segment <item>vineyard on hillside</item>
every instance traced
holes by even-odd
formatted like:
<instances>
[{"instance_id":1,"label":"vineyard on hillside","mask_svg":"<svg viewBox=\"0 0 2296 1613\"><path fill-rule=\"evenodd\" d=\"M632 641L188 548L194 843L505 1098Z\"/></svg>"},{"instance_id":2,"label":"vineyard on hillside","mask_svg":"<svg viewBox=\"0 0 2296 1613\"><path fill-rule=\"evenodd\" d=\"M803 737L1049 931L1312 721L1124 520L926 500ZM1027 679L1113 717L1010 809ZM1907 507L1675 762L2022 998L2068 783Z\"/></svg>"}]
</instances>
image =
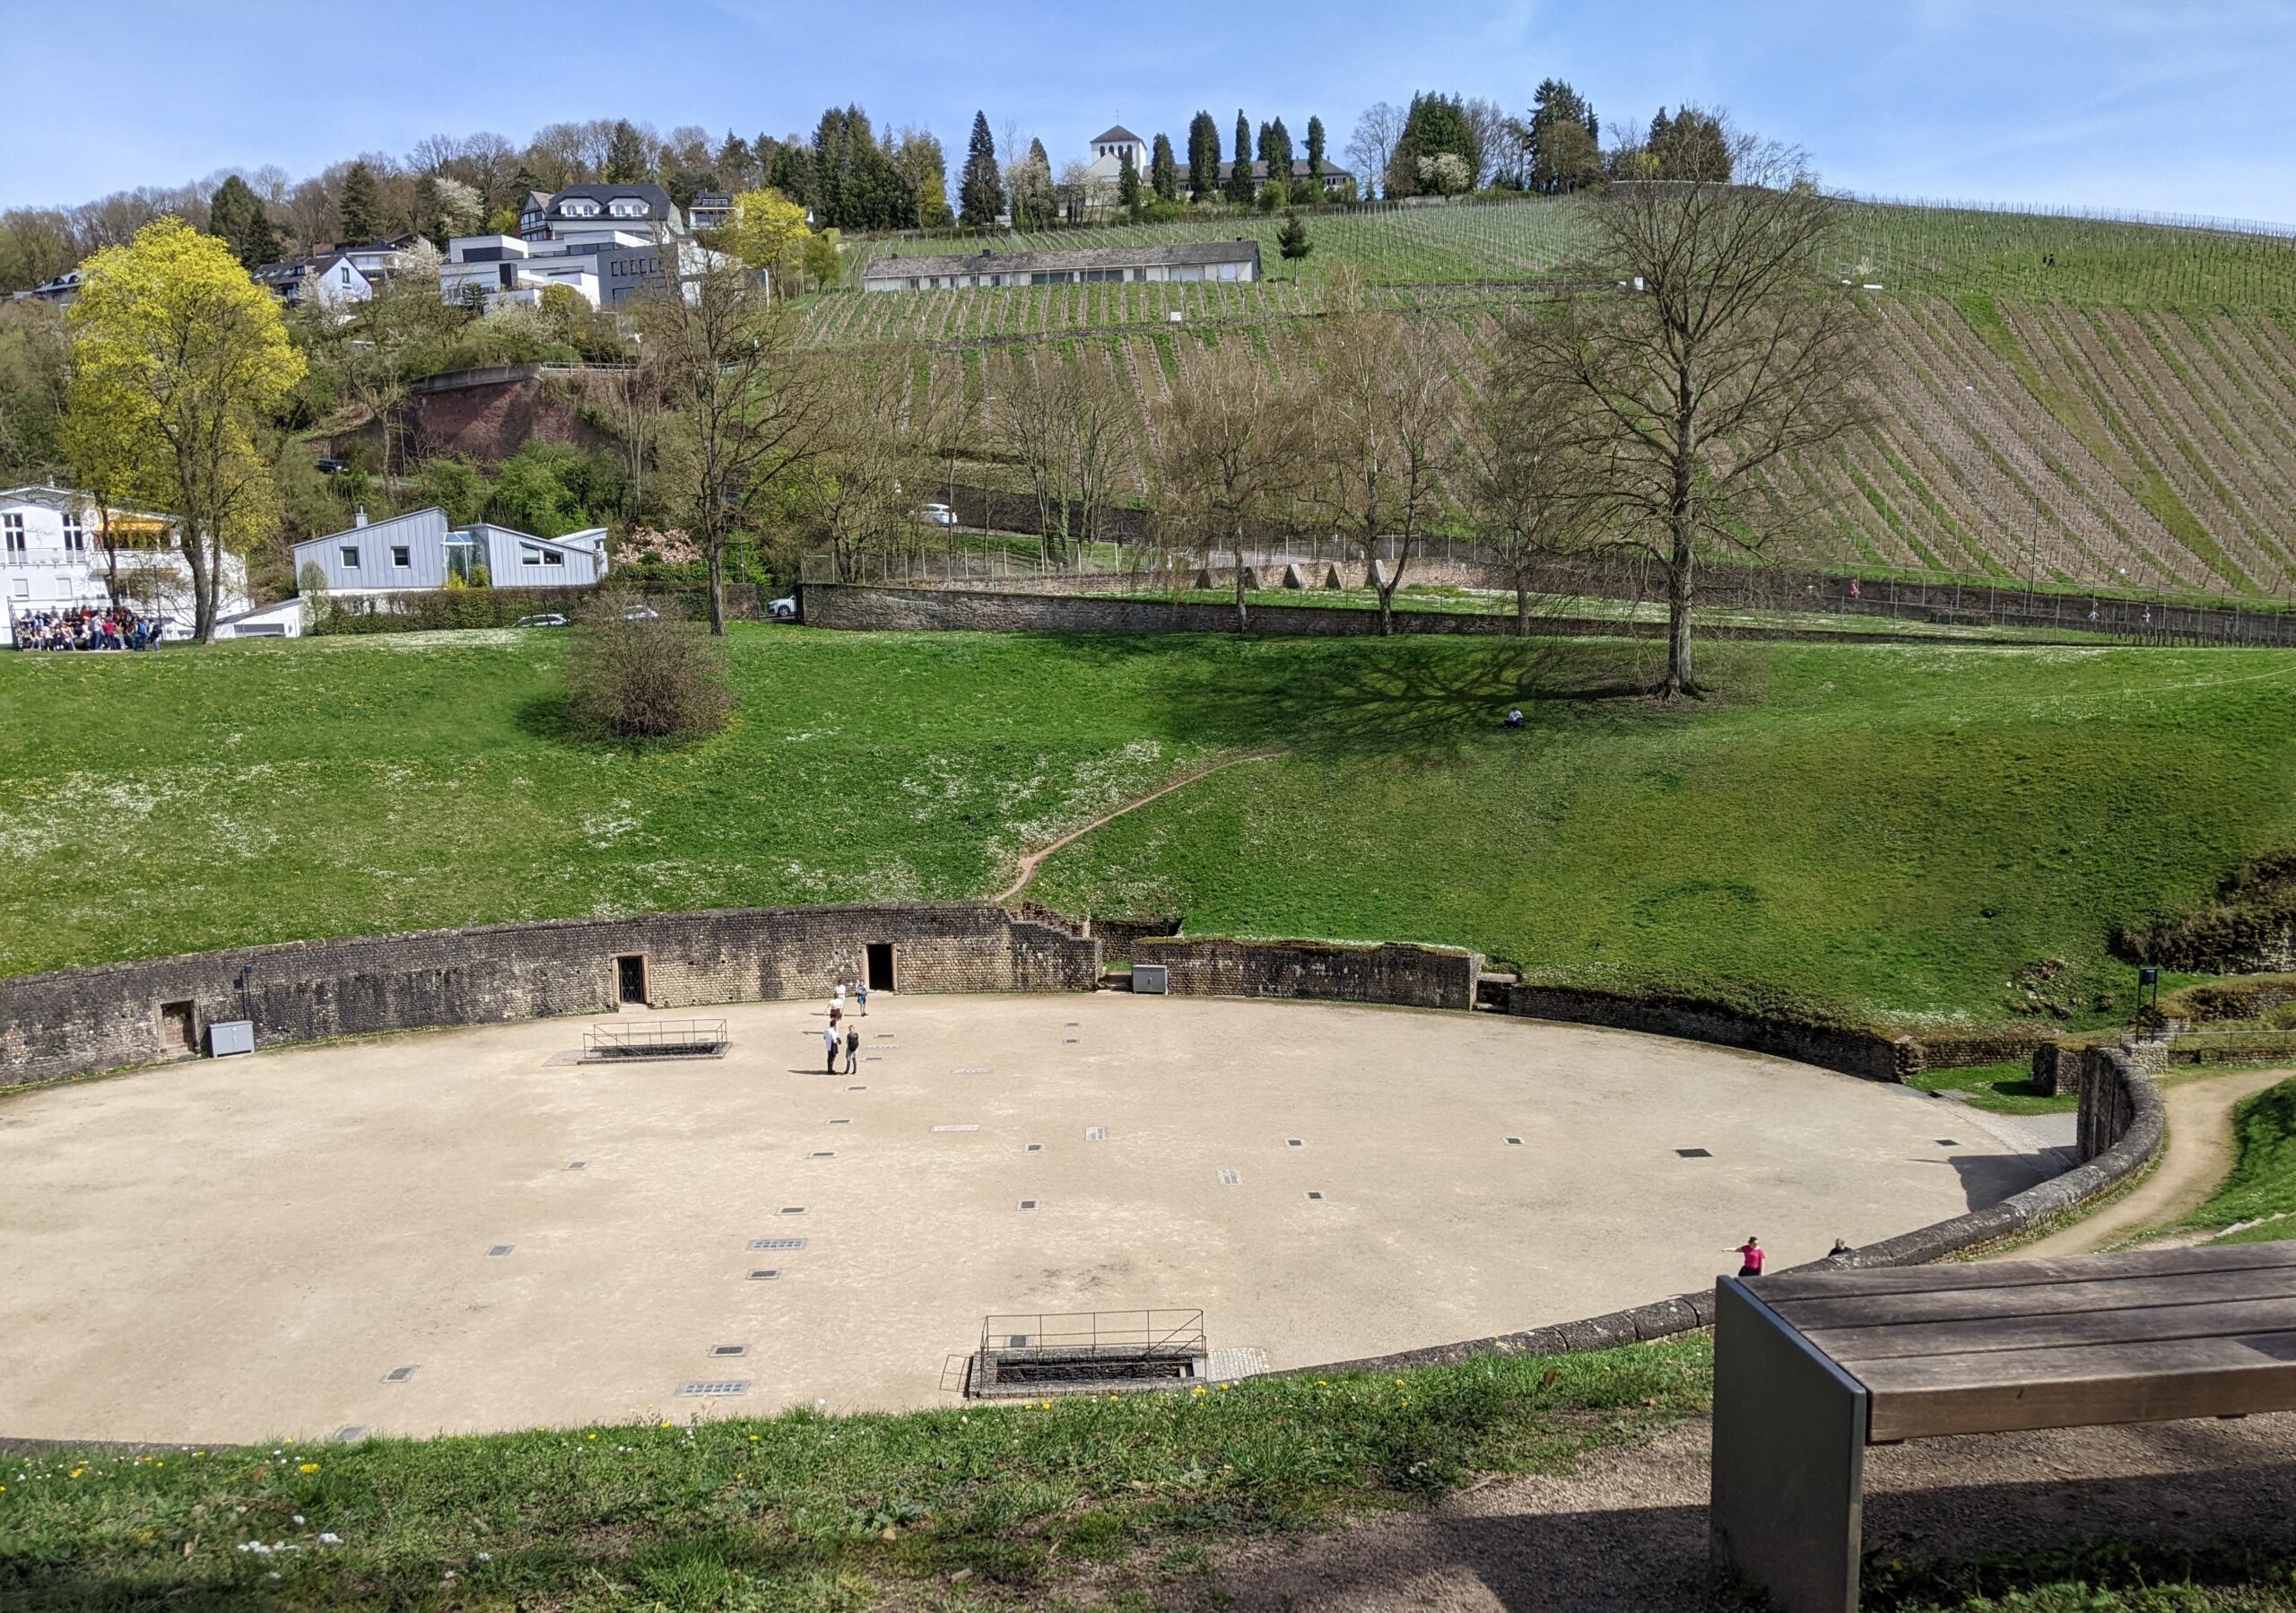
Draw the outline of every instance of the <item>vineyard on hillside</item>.
<instances>
[{"instance_id":1,"label":"vineyard on hillside","mask_svg":"<svg viewBox=\"0 0 2296 1613\"><path fill-rule=\"evenodd\" d=\"M1918 298L1871 298L1877 357L1872 426L1821 456L1779 467L1779 493L1819 492L1829 512L1821 523L1784 535L1770 556L1865 571L2147 590L2287 597L2296 557L2296 333L2276 318ZM1057 339L1053 347L1073 362L1109 365L1140 405L1143 438L1153 441L1155 409L1209 348L1245 342L1283 385L1300 384L1308 362L1300 321L1239 313L1234 321ZM975 440L987 441L987 407L1017 345L944 347L919 359L916 381L945 400L961 394ZM1427 315L1457 368L1462 416L1474 405L1480 372L1503 310L1474 302ZM977 460L961 473L969 480L1002 481L995 465ZM1147 497L1144 474L1130 492Z\"/></svg>"}]
</instances>

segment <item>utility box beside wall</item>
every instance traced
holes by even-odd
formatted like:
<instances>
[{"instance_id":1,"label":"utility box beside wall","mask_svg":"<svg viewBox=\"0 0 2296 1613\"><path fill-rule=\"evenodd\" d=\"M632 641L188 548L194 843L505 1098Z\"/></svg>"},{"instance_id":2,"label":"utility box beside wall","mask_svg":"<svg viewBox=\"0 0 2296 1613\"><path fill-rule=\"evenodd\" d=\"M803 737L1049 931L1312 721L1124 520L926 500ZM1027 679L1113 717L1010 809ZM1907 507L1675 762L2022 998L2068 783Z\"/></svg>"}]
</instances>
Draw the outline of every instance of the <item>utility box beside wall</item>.
<instances>
[{"instance_id":1,"label":"utility box beside wall","mask_svg":"<svg viewBox=\"0 0 2296 1613\"><path fill-rule=\"evenodd\" d=\"M251 1053L255 1049L255 1039L252 1021L212 1022L209 1028L210 1055L216 1058Z\"/></svg>"},{"instance_id":2,"label":"utility box beside wall","mask_svg":"<svg viewBox=\"0 0 2296 1613\"><path fill-rule=\"evenodd\" d=\"M1135 963L1131 972L1132 990L1136 994L1167 994L1169 990L1169 965Z\"/></svg>"}]
</instances>

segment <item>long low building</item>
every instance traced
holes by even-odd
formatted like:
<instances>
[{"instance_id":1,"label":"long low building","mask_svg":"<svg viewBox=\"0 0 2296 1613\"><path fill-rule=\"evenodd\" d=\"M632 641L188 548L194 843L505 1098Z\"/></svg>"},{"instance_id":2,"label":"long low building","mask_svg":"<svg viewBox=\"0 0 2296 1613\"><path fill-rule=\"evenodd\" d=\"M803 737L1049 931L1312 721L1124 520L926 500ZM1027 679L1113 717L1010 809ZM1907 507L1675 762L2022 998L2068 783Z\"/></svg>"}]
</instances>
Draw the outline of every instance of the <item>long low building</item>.
<instances>
[{"instance_id":1,"label":"long low building","mask_svg":"<svg viewBox=\"0 0 2296 1613\"><path fill-rule=\"evenodd\" d=\"M903 257L895 254L873 259L864 272L864 286L869 292L1126 282L1253 282L1261 278L1261 256L1257 241L1242 238L1236 240L1175 245L1114 247L1057 251Z\"/></svg>"}]
</instances>

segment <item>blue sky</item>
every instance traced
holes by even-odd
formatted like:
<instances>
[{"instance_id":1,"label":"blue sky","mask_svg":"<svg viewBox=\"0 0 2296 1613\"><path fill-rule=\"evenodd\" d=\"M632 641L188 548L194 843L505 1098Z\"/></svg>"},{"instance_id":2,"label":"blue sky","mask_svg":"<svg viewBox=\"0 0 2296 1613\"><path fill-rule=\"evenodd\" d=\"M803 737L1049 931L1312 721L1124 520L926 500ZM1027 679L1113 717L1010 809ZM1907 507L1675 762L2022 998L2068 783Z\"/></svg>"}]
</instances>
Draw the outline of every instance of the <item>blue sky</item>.
<instances>
[{"instance_id":1,"label":"blue sky","mask_svg":"<svg viewBox=\"0 0 2296 1613\"><path fill-rule=\"evenodd\" d=\"M403 153L423 135L491 129L521 143L544 122L613 116L751 134L810 127L823 105L858 100L881 126L922 121L959 157L976 106L1043 138L1059 161L1111 122L1180 137L1193 110L1283 117L1296 135L1319 112L1340 148L1362 106L1436 88L1524 107L1542 76L1568 77L1613 125L1687 100L1728 107L1743 125L1804 144L1830 184L1868 193L2141 208L2296 222L2296 146L2282 112L2296 57L2296 0L1643 0L1629 4L1516 0L1481 5L1349 0L1122 7L1044 0L853 4L848 0L558 0L549 6L421 0L331 8L220 0L0 0L0 31L16 92L55 86L0 123L0 205L79 202L115 189L275 162L298 176L356 152Z\"/></svg>"}]
</instances>

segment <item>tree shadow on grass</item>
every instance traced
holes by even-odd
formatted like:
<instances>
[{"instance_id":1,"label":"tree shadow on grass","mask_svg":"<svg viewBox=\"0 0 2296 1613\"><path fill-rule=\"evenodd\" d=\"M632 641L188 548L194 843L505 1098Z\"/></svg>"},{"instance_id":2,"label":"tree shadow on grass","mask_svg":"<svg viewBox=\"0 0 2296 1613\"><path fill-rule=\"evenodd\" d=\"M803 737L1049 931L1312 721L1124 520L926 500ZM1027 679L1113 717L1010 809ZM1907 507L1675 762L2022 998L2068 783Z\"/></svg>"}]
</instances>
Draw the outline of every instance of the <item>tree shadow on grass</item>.
<instances>
[{"instance_id":1,"label":"tree shadow on grass","mask_svg":"<svg viewBox=\"0 0 2296 1613\"><path fill-rule=\"evenodd\" d=\"M1177 661L1157 686L1165 723L1176 736L1229 745L1278 745L1297 753L1332 755L1455 754L1470 740L1500 732L1509 710L1522 709L1527 730L1551 732L1597 723L1617 726L1664 720L1686 710L1664 706L1653 698L1648 653L1630 643L1551 640L1462 641L1422 637L1312 644L1287 656L1253 652L1263 646L1241 645L1230 656Z\"/></svg>"}]
</instances>

